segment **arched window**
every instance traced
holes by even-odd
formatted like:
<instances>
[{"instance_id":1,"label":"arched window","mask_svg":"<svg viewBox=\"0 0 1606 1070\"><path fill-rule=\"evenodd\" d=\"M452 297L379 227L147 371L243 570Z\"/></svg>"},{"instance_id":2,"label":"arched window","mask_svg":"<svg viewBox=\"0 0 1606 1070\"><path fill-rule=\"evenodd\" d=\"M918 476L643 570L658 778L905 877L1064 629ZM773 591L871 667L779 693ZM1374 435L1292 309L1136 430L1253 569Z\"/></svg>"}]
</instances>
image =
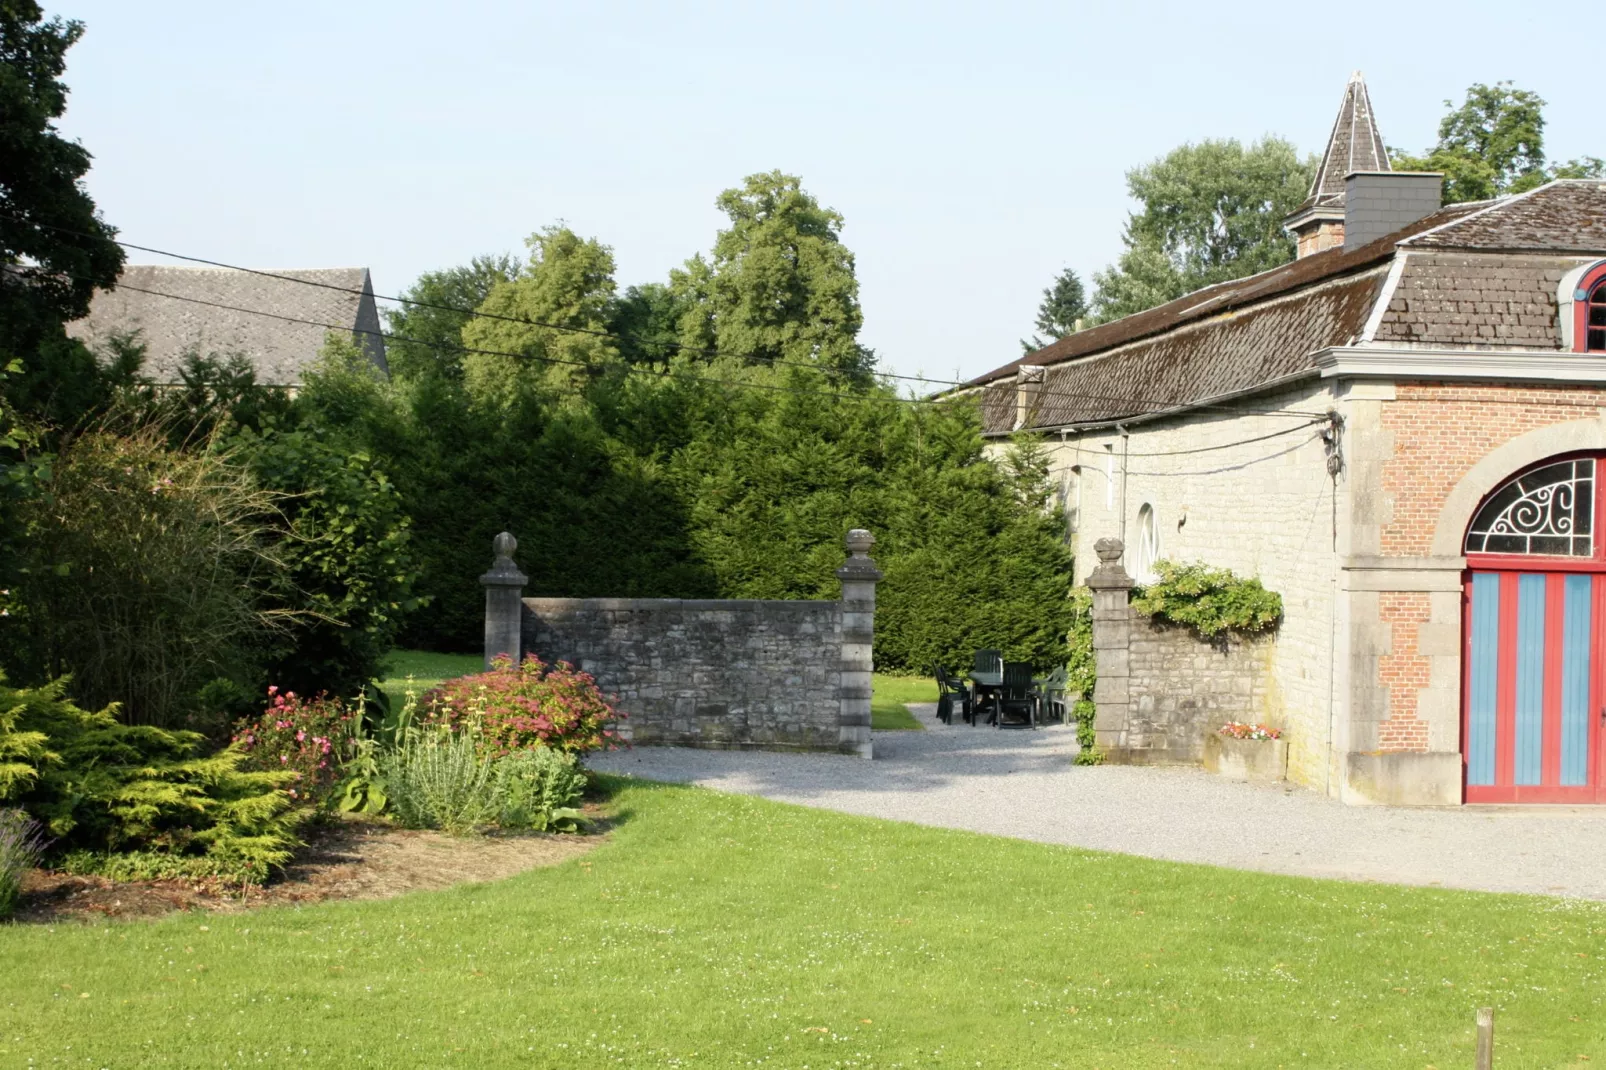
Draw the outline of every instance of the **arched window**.
<instances>
[{"instance_id":1,"label":"arched window","mask_svg":"<svg viewBox=\"0 0 1606 1070\"><path fill-rule=\"evenodd\" d=\"M1140 508L1137 519L1137 545L1134 559L1135 579L1140 583L1147 584L1152 583L1157 579L1154 566L1160 558L1160 547L1158 529L1154 510L1151 504L1145 503Z\"/></svg>"},{"instance_id":2,"label":"arched window","mask_svg":"<svg viewBox=\"0 0 1606 1070\"><path fill-rule=\"evenodd\" d=\"M1582 339L1584 352L1606 352L1606 268L1601 268L1585 277L1586 286L1580 288L1581 297L1574 295L1578 308L1579 323L1575 331L1575 338Z\"/></svg>"},{"instance_id":3,"label":"arched window","mask_svg":"<svg viewBox=\"0 0 1606 1070\"><path fill-rule=\"evenodd\" d=\"M1465 542L1466 554L1508 554L1586 557L1594 556L1594 529L1596 461L1592 457L1546 462L1508 481L1488 497L1473 518Z\"/></svg>"}]
</instances>

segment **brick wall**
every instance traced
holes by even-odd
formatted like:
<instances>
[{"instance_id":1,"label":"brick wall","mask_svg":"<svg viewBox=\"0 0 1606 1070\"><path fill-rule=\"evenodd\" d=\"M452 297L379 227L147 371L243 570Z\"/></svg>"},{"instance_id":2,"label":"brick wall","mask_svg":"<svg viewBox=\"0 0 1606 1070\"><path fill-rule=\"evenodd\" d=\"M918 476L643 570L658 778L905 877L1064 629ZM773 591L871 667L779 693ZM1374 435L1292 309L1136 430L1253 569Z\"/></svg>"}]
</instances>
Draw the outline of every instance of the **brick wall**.
<instances>
[{"instance_id":1,"label":"brick wall","mask_svg":"<svg viewBox=\"0 0 1606 1070\"><path fill-rule=\"evenodd\" d=\"M1547 388L1511 385L1464 385L1429 383L1400 383L1394 400L1381 406L1381 428L1392 437L1393 453L1382 465L1381 490L1391 505L1381 527L1381 552L1388 556L1428 555L1440 512L1449 493L1489 451L1523 434L1548 425L1595 416L1598 407L1606 407L1606 391L1592 388Z\"/></svg>"},{"instance_id":2,"label":"brick wall","mask_svg":"<svg viewBox=\"0 0 1606 1070\"><path fill-rule=\"evenodd\" d=\"M1422 592L1392 592L1379 594L1379 619L1389 628L1391 641L1389 651L1379 656L1378 680L1390 693L1389 718L1378 725L1377 750L1382 752L1405 751L1424 752L1429 749L1428 723L1418 716L1418 696L1430 684L1431 668L1429 658L1420 654L1419 629L1432 621L1429 594Z\"/></svg>"},{"instance_id":3,"label":"brick wall","mask_svg":"<svg viewBox=\"0 0 1606 1070\"><path fill-rule=\"evenodd\" d=\"M841 750L843 638L843 602L805 601L525 598L523 602L522 648L548 661L565 660L591 674L628 716L624 729L635 744Z\"/></svg>"}]
</instances>

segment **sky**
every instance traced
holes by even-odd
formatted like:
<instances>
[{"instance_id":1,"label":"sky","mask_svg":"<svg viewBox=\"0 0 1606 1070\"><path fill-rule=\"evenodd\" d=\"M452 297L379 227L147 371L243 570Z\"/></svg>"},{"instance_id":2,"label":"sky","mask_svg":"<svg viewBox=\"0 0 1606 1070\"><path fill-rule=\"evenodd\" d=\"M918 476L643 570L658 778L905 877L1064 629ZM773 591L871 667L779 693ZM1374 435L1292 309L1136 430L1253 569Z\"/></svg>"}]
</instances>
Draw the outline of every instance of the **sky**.
<instances>
[{"instance_id":1,"label":"sky","mask_svg":"<svg viewBox=\"0 0 1606 1070\"><path fill-rule=\"evenodd\" d=\"M48 13L85 22L86 35L69 55L70 106L60 128L96 157L87 188L124 240L254 268L368 266L379 294L402 292L421 272L460 264L483 252L519 252L528 233L558 220L613 247L620 286L656 280L711 243L723 220L713 200L748 174L780 168L847 220L841 237L857 257L866 342L888 372L970 377L1017 357L1045 287L1067 265L1086 277L1117 258L1128 211L1124 173L1189 140L1281 134L1309 153L1321 151L1351 71L1363 70L1386 142L1417 151L1433 143L1447 97L1459 102L1469 84L1509 79L1547 99L1549 157L1606 156L1597 66L1582 53L1569 62L1554 10L1464 0L1456 6L1353 0L1339 8L1281 3L638 3L483 0L235 4L113 0L45 0Z\"/></svg>"}]
</instances>

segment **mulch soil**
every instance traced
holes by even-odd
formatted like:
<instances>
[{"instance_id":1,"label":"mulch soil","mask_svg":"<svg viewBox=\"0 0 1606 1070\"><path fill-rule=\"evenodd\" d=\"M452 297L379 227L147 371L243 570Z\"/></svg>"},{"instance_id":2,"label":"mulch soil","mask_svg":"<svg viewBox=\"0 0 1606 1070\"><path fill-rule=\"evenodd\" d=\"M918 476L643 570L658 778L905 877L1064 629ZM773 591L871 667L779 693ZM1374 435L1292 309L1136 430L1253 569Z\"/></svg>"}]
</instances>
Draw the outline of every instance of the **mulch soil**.
<instances>
[{"instance_id":1,"label":"mulch soil","mask_svg":"<svg viewBox=\"0 0 1606 1070\"><path fill-rule=\"evenodd\" d=\"M463 883L495 880L565 861L590 851L606 839L606 821L588 805L591 831L583 835L507 834L455 837L440 832L405 830L371 819L345 818L305 830L307 845L281 873L264 886L225 886L220 882L162 881L118 881L36 869L25 876L15 922L24 923L100 922L109 919L155 918L179 911L237 912L265 906L307 904L337 900L388 898L412 891L437 890Z\"/></svg>"}]
</instances>

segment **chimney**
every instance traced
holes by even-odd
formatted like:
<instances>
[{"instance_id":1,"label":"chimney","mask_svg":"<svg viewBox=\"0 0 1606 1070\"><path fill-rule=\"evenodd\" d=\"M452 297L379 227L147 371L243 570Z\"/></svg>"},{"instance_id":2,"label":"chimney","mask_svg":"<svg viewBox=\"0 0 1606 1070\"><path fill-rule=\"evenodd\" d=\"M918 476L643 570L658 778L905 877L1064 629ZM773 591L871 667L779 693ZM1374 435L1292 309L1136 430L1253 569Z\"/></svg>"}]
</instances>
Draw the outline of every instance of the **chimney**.
<instances>
[{"instance_id":1,"label":"chimney","mask_svg":"<svg viewBox=\"0 0 1606 1070\"><path fill-rule=\"evenodd\" d=\"M1386 150L1377 126L1362 74L1357 71L1351 77L1345 88L1330 137L1307 198L1283 223L1297 238L1297 254L1300 258L1345 244L1345 218L1346 176L1356 172L1387 172L1391 169Z\"/></svg>"},{"instance_id":2,"label":"chimney","mask_svg":"<svg viewBox=\"0 0 1606 1070\"><path fill-rule=\"evenodd\" d=\"M1345 176L1343 248L1352 249L1400 230L1440 209L1443 174L1430 172L1357 171Z\"/></svg>"},{"instance_id":3,"label":"chimney","mask_svg":"<svg viewBox=\"0 0 1606 1070\"><path fill-rule=\"evenodd\" d=\"M1046 377L1046 368L1040 365L1020 365L1017 370L1017 387L1016 414L1014 429L1018 430L1029 426L1036 413L1039 394Z\"/></svg>"}]
</instances>

